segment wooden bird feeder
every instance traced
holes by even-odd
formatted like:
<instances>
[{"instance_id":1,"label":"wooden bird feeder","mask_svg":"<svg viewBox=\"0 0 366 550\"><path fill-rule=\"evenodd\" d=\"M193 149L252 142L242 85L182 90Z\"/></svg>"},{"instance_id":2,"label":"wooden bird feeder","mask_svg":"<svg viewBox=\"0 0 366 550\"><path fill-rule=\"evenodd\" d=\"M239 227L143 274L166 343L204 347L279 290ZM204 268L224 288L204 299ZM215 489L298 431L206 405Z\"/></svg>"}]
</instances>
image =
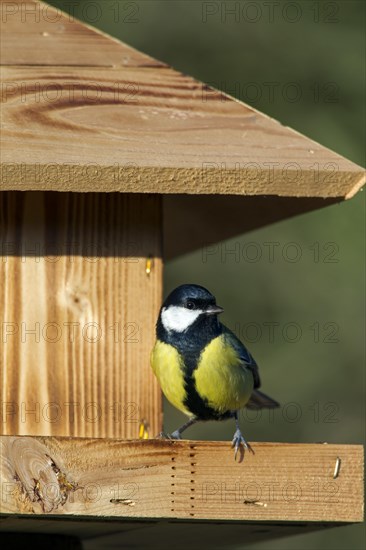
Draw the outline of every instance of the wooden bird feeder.
<instances>
[{"instance_id":1,"label":"wooden bird feeder","mask_svg":"<svg viewBox=\"0 0 366 550\"><path fill-rule=\"evenodd\" d=\"M166 441L151 439L162 427L161 392L148 364L154 340L154 327L162 297L163 260L266 224L353 197L364 181L364 170L344 158L253 109L77 21L40 1L2 1L2 136L0 213L1 417L1 479L0 524L3 540L15 540L14 532L33 533L39 548L46 533L46 548L67 536L71 548L84 538L129 545L149 540L149 548L162 548L167 537L184 547L203 535L208 547L215 547L222 536L225 548L242 540L247 542L362 520L362 447L358 445L290 444L262 443L253 445L256 455L236 464L228 442ZM139 440L143 420L149 439Z\"/></svg>"}]
</instances>

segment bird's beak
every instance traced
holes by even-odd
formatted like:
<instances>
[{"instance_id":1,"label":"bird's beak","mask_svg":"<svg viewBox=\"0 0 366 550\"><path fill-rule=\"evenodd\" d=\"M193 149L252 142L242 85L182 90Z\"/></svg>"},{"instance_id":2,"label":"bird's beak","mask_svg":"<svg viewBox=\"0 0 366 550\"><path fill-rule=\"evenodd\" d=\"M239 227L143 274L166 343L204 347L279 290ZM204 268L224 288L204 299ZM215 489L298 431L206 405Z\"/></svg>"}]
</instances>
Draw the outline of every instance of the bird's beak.
<instances>
[{"instance_id":1,"label":"bird's beak","mask_svg":"<svg viewBox=\"0 0 366 550\"><path fill-rule=\"evenodd\" d=\"M208 307L205 311L206 314L209 315L214 315L222 313L224 310L223 308L217 305L211 305L213 306L208 306Z\"/></svg>"}]
</instances>

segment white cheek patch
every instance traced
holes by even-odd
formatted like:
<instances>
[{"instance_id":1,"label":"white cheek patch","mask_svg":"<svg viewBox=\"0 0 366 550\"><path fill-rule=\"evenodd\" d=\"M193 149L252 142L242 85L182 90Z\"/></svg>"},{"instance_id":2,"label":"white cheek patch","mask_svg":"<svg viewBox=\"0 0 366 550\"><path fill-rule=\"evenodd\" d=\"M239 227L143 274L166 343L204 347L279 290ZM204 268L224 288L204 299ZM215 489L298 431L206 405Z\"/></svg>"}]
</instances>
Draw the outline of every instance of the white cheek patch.
<instances>
[{"instance_id":1,"label":"white cheek patch","mask_svg":"<svg viewBox=\"0 0 366 550\"><path fill-rule=\"evenodd\" d=\"M183 332L190 327L203 311L201 310L190 310L186 308L179 306L170 306L167 308L163 308L161 315L162 324L167 331Z\"/></svg>"}]
</instances>

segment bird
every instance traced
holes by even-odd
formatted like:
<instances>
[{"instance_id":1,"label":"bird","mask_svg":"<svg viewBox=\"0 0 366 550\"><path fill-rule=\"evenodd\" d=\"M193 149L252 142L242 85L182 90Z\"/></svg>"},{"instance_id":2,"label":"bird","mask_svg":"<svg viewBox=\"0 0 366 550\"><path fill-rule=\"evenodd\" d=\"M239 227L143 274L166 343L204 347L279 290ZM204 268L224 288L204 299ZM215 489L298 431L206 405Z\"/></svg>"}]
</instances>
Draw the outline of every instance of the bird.
<instances>
[{"instance_id":1,"label":"bird","mask_svg":"<svg viewBox=\"0 0 366 550\"><path fill-rule=\"evenodd\" d=\"M218 316L224 311L222 307L217 305L215 296L202 286L195 284L183 284L174 289L166 298L160 309L156 325L156 341L151 353L151 366L165 396L171 404L189 417L187 422L170 434L162 433L158 436L173 439L182 439L182 433L196 422L213 420L218 421L234 418L236 427L232 442L235 461L240 448L242 459L246 450L254 452L241 432L238 413L245 406L250 409L271 408L279 407L279 403L259 390L261 384L257 364L245 346L230 329L219 321Z\"/></svg>"}]
</instances>

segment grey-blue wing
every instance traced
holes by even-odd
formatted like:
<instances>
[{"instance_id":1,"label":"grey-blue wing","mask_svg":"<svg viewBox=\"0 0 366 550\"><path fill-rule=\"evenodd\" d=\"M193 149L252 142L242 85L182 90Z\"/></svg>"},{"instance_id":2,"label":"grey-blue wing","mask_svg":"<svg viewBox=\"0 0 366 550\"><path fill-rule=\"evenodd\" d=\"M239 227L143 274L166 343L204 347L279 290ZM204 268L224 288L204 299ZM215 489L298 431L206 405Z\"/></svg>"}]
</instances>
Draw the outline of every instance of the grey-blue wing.
<instances>
[{"instance_id":1,"label":"grey-blue wing","mask_svg":"<svg viewBox=\"0 0 366 550\"><path fill-rule=\"evenodd\" d=\"M242 343L230 329L223 325L222 326L223 332L225 339L229 341L231 346L235 349L245 365L250 369L253 375L254 381L254 388L258 388L261 384L258 370L258 366L254 359L243 343Z\"/></svg>"},{"instance_id":2,"label":"grey-blue wing","mask_svg":"<svg viewBox=\"0 0 366 550\"><path fill-rule=\"evenodd\" d=\"M231 346L234 347L238 354L241 358L246 367L250 369L253 375L254 381L254 389L250 399L246 405L248 409L276 408L280 406L279 403L267 395L257 389L260 385L260 379L257 364L252 356L245 346L236 336L232 331L223 325L222 325L224 337L229 341Z\"/></svg>"}]
</instances>

